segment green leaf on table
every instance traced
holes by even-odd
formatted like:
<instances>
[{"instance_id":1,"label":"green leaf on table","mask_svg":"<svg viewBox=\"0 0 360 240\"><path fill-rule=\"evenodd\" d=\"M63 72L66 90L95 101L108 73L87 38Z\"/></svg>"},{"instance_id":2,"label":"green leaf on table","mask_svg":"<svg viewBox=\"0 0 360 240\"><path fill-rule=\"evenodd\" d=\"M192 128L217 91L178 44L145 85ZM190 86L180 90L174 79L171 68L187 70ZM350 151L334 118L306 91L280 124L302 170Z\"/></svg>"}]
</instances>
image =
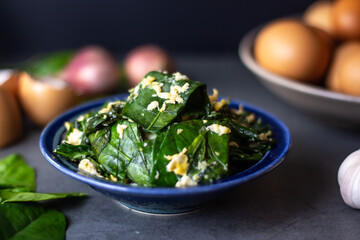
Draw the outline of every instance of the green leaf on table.
<instances>
[{"instance_id":1,"label":"green leaf on table","mask_svg":"<svg viewBox=\"0 0 360 240\"><path fill-rule=\"evenodd\" d=\"M27 164L24 160L21 155L17 154L12 154L4 158L0 159L0 189L4 188L27 187L31 191L35 191L36 187L35 177L35 173L34 169Z\"/></svg>"},{"instance_id":2,"label":"green leaf on table","mask_svg":"<svg viewBox=\"0 0 360 240\"><path fill-rule=\"evenodd\" d=\"M211 105L206 90L206 85L198 82L185 79L177 80L175 76L158 72L150 72L144 77L146 78L156 79L147 85L142 82L135 87L124 107L122 112L123 116L130 118L145 129L153 132L158 131L167 126L177 118L184 116L199 116L204 115L210 112Z\"/></svg>"},{"instance_id":3,"label":"green leaf on table","mask_svg":"<svg viewBox=\"0 0 360 240\"><path fill-rule=\"evenodd\" d=\"M48 209L43 207L39 204L34 204L10 203L0 204L0 239L25 240L27 239L32 240L46 240L50 239L55 240L65 239L66 220L63 214L53 209Z\"/></svg>"},{"instance_id":4,"label":"green leaf on table","mask_svg":"<svg viewBox=\"0 0 360 240\"><path fill-rule=\"evenodd\" d=\"M87 195L83 193L76 193L78 192L72 193L46 193L24 192L19 192L6 189L4 190L0 190L0 203L15 202L30 202L45 201L50 200L67 198L74 197L82 197Z\"/></svg>"}]
</instances>

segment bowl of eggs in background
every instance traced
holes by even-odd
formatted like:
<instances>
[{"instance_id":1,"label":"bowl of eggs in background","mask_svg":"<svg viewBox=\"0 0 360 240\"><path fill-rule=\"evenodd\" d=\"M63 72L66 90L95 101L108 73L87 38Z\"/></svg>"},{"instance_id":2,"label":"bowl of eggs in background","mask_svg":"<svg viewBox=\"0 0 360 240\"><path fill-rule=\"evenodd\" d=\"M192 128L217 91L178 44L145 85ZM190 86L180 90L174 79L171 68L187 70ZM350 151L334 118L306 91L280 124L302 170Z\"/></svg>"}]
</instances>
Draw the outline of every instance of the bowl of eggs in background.
<instances>
[{"instance_id":1,"label":"bowl of eggs in background","mask_svg":"<svg viewBox=\"0 0 360 240\"><path fill-rule=\"evenodd\" d=\"M241 40L239 48L239 56L246 67L259 78L262 83L272 92L290 104L315 116L336 124L351 127L360 127L360 0L337 0L335 1L318 1L314 3L302 14L295 17L279 18L251 31Z\"/></svg>"}]
</instances>

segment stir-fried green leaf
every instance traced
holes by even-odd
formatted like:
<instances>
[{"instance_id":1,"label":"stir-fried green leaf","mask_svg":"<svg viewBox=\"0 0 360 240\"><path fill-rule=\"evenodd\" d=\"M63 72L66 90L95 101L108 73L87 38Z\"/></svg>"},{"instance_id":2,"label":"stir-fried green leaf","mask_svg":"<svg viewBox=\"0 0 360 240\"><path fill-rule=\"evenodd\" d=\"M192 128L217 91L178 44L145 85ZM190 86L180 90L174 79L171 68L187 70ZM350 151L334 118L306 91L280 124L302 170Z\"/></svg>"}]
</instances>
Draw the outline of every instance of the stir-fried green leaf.
<instances>
[{"instance_id":1,"label":"stir-fried green leaf","mask_svg":"<svg viewBox=\"0 0 360 240\"><path fill-rule=\"evenodd\" d=\"M174 186L178 180L178 178L174 172L167 171L166 166L170 163L166 156L172 156L181 152L186 148L187 149L193 142L196 138L204 132L202 120L191 120L179 123L175 123L170 126L166 132L165 136L162 140L159 151L157 155L156 159L154 159L154 166L151 175L152 179L156 185L161 186ZM195 152L195 149L192 151Z\"/></svg>"},{"instance_id":2,"label":"stir-fried green leaf","mask_svg":"<svg viewBox=\"0 0 360 240\"><path fill-rule=\"evenodd\" d=\"M82 122L84 126L84 131L88 134L96 131L105 127L111 126L112 124L113 123L121 119L121 113L124 103L125 102L120 101L116 101L111 103L106 103L99 111L88 116L83 116Z\"/></svg>"},{"instance_id":3,"label":"stir-fried green leaf","mask_svg":"<svg viewBox=\"0 0 360 240\"><path fill-rule=\"evenodd\" d=\"M261 119L241 108L233 109L229 107L229 100L216 101L218 91L214 91L214 96L208 97L206 90L206 85L191 80L177 72L171 75L159 72L150 72L144 78L131 92L126 102L118 101L107 103L99 111L86 114L75 121L67 124L66 141L56 148L55 153L75 161L86 158L90 160L98 172L107 179L122 183L133 183L143 186L149 186L182 187L210 183L231 174L245 166L248 167L262 159L273 143L271 130L262 124ZM66 144L75 145L71 147Z\"/></svg>"},{"instance_id":4,"label":"stir-fried green leaf","mask_svg":"<svg viewBox=\"0 0 360 240\"><path fill-rule=\"evenodd\" d=\"M125 120L121 120L112 125L109 140L110 141L98 140L100 138L105 139L104 134L98 136L98 138L94 137L90 138L91 142L98 143L95 149L103 149L98 152L98 162L109 172L120 181L125 181L127 174L129 178L136 182L138 181L147 186L149 176L147 163L143 152L141 151L144 149L138 147L143 143L140 131L137 124Z\"/></svg>"},{"instance_id":5,"label":"stir-fried green leaf","mask_svg":"<svg viewBox=\"0 0 360 240\"><path fill-rule=\"evenodd\" d=\"M57 154L62 156L73 161L80 160L94 156L94 152L90 145L72 145L65 142L60 145L59 144L55 150L54 150Z\"/></svg>"},{"instance_id":6,"label":"stir-fried green leaf","mask_svg":"<svg viewBox=\"0 0 360 240\"><path fill-rule=\"evenodd\" d=\"M141 83L135 88L134 92L130 95L129 99L125 105L123 111L123 115L133 120L144 128L150 131L157 131L163 128L172 122L174 119L183 115L189 115L196 116L207 114L210 110L210 103L206 91L206 85L201 83L192 81L188 79L177 80L173 75L157 72L150 72L145 77L145 79L155 79L149 84ZM183 114L180 113L183 109L185 110Z\"/></svg>"}]
</instances>

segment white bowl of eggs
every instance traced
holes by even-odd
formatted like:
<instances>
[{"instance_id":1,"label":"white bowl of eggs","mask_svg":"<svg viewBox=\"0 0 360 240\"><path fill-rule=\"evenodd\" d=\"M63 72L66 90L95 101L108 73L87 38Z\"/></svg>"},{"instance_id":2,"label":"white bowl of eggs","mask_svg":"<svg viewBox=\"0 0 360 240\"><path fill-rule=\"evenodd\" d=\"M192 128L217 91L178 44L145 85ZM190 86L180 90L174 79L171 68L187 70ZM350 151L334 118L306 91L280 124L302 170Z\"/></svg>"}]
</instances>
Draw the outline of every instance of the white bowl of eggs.
<instances>
[{"instance_id":1,"label":"white bowl of eggs","mask_svg":"<svg viewBox=\"0 0 360 240\"><path fill-rule=\"evenodd\" d=\"M360 126L360 0L338 0L333 2L323 1L316 2L308 8L302 17L284 18L276 20L255 29L248 33L242 40L239 47L240 58L246 67L256 75L268 89L287 102L311 114L335 123L347 126ZM351 19L350 23L345 19Z\"/></svg>"}]
</instances>

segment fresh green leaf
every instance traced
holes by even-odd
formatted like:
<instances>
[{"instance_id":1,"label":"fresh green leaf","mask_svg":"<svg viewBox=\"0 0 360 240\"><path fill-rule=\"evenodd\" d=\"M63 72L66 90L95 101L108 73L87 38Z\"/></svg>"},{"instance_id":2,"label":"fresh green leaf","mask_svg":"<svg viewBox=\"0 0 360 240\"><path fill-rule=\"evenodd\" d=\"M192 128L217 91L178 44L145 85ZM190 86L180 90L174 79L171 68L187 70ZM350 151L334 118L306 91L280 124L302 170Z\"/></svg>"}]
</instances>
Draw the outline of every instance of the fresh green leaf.
<instances>
[{"instance_id":1,"label":"fresh green leaf","mask_svg":"<svg viewBox=\"0 0 360 240\"><path fill-rule=\"evenodd\" d=\"M63 214L53 209L47 209L38 204L9 203L0 204L0 239L25 240L49 240L47 239L57 240L64 239L65 237L66 220Z\"/></svg>"},{"instance_id":2,"label":"fresh green leaf","mask_svg":"<svg viewBox=\"0 0 360 240\"><path fill-rule=\"evenodd\" d=\"M58 199L74 197L82 197L87 195L83 193L44 193L24 192L20 192L5 190L0 190L0 203L15 202L31 202L44 201Z\"/></svg>"},{"instance_id":3,"label":"fresh green leaf","mask_svg":"<svg viewBox=\"0 0 360 240\"><path fill-rule=\"evenodd\" d=\"M74 52L72 51L61 51L57 52L49 53L38 56L34 59L30 59L25 70L26 70L32 75L37 77L52 76L59 74L66 66L69 62L73 56Z\"/></svg>"},{"instance_id":4,"label":"fresh green leaf","mask_svg":"<svg viewBox=\"0 0 360 240\"><path fill-rule=\"evenodd\" d=\"M4 158L0 159L0 189L4 188L27 187L31 191L35 191L36 187L35 177L35 173L34 169L27 164L24 160L21 155L17 154L12 154Z\"/></svg>"}]
</instances>

